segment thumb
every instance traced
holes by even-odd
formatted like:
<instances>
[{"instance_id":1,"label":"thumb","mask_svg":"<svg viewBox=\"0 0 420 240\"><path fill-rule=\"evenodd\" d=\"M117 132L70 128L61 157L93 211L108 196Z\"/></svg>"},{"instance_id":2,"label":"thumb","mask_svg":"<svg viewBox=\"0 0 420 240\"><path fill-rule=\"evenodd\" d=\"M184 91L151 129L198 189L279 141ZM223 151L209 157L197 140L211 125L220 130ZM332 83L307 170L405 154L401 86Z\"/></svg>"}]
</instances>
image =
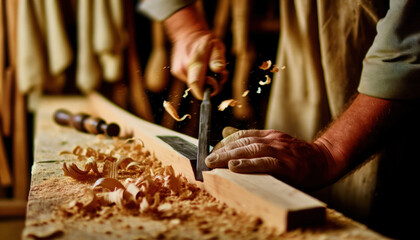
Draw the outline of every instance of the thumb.
<instances>
[{"instance_id":1,"label":"thumb","mask_svg":"<svg viewBox=\"0 0 420 240\"><path fill-rule=\"evenodd\" d=\"M268 157L263 157L261 158L249 159L233 160L229 161L228 165L229 169L233 172L242 173L269 173L276 172L280 169L280 165L278 160L276 158Z\"/></svg>"}]
</instances>

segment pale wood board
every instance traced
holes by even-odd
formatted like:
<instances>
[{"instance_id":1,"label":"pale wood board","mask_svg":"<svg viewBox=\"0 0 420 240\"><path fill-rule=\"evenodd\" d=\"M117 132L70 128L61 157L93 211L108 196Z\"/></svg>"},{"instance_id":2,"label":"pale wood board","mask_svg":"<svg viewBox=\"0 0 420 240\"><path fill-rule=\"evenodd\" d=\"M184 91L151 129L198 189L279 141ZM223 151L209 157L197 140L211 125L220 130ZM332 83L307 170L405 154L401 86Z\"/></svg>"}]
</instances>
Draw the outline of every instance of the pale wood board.
<instances>
[{"instance_id":1,"label":"pale wood board","mask_svg":"<svg viewBox=\"0 0 420 240\"><path fill-rule=\"evenodd\" d=\"M240 211L259 216L263 219L265 223L277 228L281 232L283 232L298 227L308 225L315 223L322 224L325 217L325 204L278 180L266 174L236 174L227 169L215 169L211 171L203 173L205 189L215 197L221 200Z\"/></svg>"},{"instance_id":2,"label":"pale wood board","mask_svg":"<svg viewBox=\"0 0 420 240\"><path fill-rule=\"evenodd\" d=\"M83 111L92 113L86 99L81 97L44 97L40 102L40 107L36 114L35 135L34 164L32 168L31 188L29 198L23 239L31 239L31 232L44 236L52 234L52 238L67 239L113 239L117 237L127 239L133 239L141 234L142 239L153 239L159 237L158 233L163 229L168 227L163 221L142 219L138 216L121 216L120 221L108 221L102 222L94 221L68 222L52 221L52 214L57 205L70 201L81 194L75 194L75 190L86 184L75 181L64 176L61 168L62 164L59 155L60 151L73 149L75 145L95 142L96 136L79 132L71 128L59 126L53 122L53 112L59 108L66 108L72 111ZM385 239L384 237L370 230L363 225L349 219L334 210L328 209L326 213L326 221L325 225L313 227L299 228L281 235L281 239ZM192 238L191 231L194 232L194 228L179 234L179 238ZM150 126L143 131L150 132L161 129L157 126L153 130ZM121 222L133 224L131 228L124 227ZM110 229L113 234L103 233L103 229ZM142 223L142 229L136 228L134 225ZM270 185L276 179L268 179ZM199 234L194 239L200 239ZM94 109L101 109L95 105ZM61 191L65 188L69 191ZM266 196L257 196L262 198ZM244 188L248 191L251 189Z\"/></svg>"}]
</instances>

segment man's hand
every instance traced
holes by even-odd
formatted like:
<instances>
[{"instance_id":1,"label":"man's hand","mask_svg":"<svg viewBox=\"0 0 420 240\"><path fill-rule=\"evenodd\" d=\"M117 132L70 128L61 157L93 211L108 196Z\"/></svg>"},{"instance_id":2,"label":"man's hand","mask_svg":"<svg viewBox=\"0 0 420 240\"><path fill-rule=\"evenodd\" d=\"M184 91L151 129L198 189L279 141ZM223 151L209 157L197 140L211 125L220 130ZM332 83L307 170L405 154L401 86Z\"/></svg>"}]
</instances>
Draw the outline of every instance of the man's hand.
<instances>
[{"instance_id":1,"label":"man's hand","mask_svg":"<svg viewBox=\"0 0 420 240\"><path fill-rule=\"evenodd\" d=\"M323 144L318 142L312 143L296 139L284 133L274 130L241 130L225 138L215 146L212 152L206 159L207 166L211 168L229 167L230 171L241 173L268 173L299 187L308 188L318 187L332 181L333 177L330 173L330 168L333 161L331 156Z\"/></svg>"},{"instance_id":2,"label":"man's hand","mask_svg":"<svg viewBox=\"0 0 420 240\"><path fill-rule=\"evenodd\" d=\"M225 47L222 41L214 36L208 28L206 23L198 13L197 9L194 5L190 5L169 17L164 23L173 45L171 60L171 73L180 80L186 82L192 93L198 99L202 99L204 84L210 84L214 90L212 96L218 93L222 84L227 80L227 76L225 54ZM219 81L209 78L206 79L206 74L208 70L221 75Z\"/></svg>"}]
</instances>

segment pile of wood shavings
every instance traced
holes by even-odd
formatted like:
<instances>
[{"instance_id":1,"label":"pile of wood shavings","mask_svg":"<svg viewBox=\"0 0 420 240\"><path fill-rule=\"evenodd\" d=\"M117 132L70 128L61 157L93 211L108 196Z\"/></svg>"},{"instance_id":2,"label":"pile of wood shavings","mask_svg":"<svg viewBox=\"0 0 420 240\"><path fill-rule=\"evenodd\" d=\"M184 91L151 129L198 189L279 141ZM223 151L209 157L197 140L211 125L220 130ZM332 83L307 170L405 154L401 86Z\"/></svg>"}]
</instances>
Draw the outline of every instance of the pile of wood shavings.
<instances>
[{"instance_id":1,"label":"pile of wood shavings","mask_svg":"<svg viewBox=\"0 0 420 240\"><path fill-rule=\"evenodd\" d=\"M151 154L145 148L141 141L134 139L126 141L116 140L113 145L106 146L102 149L96 149L78 146L71 152L62 152L68 158L70 154L78 159L73 166L80 170L75 170L76 174L69 173L67 164L63 163L63 169L65 174L84 184L91 183L91 187L85 188L80 199L76 199L58 207L55 217L71 223L68 228L74 227L81 226L88 232L103 234L111 238L124 236L129 239L252 239L272 239L278 237L274 230L263 225L261 220L238 212L219 202L205 191L190 183L181 175L176 175L170 166L164 166ZM99 227L91 222L99 223ZM84 171L82 167L84 163Z\"/></svg>"}]
</instances>

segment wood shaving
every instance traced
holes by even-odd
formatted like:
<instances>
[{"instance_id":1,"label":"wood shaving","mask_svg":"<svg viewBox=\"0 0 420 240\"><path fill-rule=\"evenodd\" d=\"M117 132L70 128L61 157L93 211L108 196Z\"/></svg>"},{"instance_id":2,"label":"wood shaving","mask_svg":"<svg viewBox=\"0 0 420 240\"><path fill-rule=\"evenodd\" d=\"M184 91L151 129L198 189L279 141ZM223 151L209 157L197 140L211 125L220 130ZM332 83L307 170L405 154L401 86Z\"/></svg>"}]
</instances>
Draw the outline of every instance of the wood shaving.
<instances>
[{"instance_id":1,"label":"wood shaving","mask_svg":"<svg viewBox=\"0 0 420 240\"><path fill-rule=\"evenodd\" d=\"M249 90L245 90L242 94L242 97L246 97L249 93Z\"/></svg>"},{"instance_id":2,"label":"wood shaving","mask_svg":"<svg viewBox=\"0 0 420 240\"><path fill-rule=\"evenodd\" d=\"M256 93L259 94L261 93L261 87L258 87Z\"/></svg>"},{"instance_id":3,"label":"wood shaving","mask_svg":"<svg viewBox=\"0 0 420 240\"><path fill-rule=\"evenodd\" d=\"M271 78L267 75L265 75L266 80L264 81L259 81L259 84L262 85L267 85L271 83Z\"/></svg>"},{"instance_id":4,"label":"wood shaving","mask_svg":"<svg viewBox=\"0 0 420 240\"><path fill-rule=\"evenodd\" d=\"M185 90L183 96L183 98L186 98L188 96L189 92L191 89L192 88L189 88Z\"/></svg>"},{"instance_id":5,"label":"wood shaving","mask_svg":"<svg viewBox=\"0 0 420 240\"><path fill-rule=\"evenodd\" d=\"M233 99L228 99L223 101L219 104L218 109L220 111L224 111L228 106L233 107L237 106L239 102Z\"/></svg>"},{"instance_id":6,"label":"wood shaving","mask_svg":"<svg viewBox=\"0 0 420 240\"><path fill-rule=\"evenodd\" d=\"M272 64L271 60L266 60L268 61L264 61L259 68L263 70L267 70L270 69L270 68Z\"/></svg>"},{"instance_id":7,"label":"wood shaving","mask_svg":"<svg viewBox=\"0 0 420 240\"><path fill-rule=\"evenodd\" d=\"M154 239L158 238L171 239L182 239L183 233L188 232L188 236L192 239L240 239L248 238L259 239L272 239L277 236L271 228L264 227L259 219L236 211L219 202L204 190L189 182L184 176L177 174L171 166L164 166L148 151L144 147L144 143L137 139L132 139L125 141L115 139L114 145L109 145L101 149L97 149L78 146L73 159L74 162L66 163L67 168L76 162L80 165L79 155L86 166L91 166L87 163L96 163L99 170L103 169L100 175L96 175L92 169L87 173L92 178L89 180L76 178L72 178L68 181L79 182L83 185L79 187L80 195L72 189L71 196L72 201L59 205L55 217L55 221L70 221L74 224L84 223L92 227L92 221L98 222L100 227L95 230L111 237L117 238L117 232L123 232L124 238L137 239ZM132 236L133 232L144 232L151 231L149 225L142 225L151 220L161 222L164 227L154 235L144 235ZM114 178L104 177L104 173L115 171ZM113 171L111 166L115 166ZM78 169L82 172L87 171Z\"/></svg>"},{"instance_id":8,"label":"wood shaving","mask_svg":"<svg viewBox=\"0 0 420 240\"><path fill-rule=\"evenodd\" d=\"M173 118L177 121L183 121L187 118L191 119L191 115L189 114L185 114L181 119L179 116L176 110L170 102L166 101L164 101L163 104L163 106L165 109L170 115Z\"/></svg>"},{"instance_id":9,"label":"wood shaving","mask_svg":"<svg viewBox=\"0 0 420 240\"><path fill-rule=\"evenodd\" d=\"M275 65L273 65L273 68L269 71L273 73L275 72L279 72L279 68ZM282 68L282 71L285 67L284 65Z\"/></svg>"}]
</instances>

